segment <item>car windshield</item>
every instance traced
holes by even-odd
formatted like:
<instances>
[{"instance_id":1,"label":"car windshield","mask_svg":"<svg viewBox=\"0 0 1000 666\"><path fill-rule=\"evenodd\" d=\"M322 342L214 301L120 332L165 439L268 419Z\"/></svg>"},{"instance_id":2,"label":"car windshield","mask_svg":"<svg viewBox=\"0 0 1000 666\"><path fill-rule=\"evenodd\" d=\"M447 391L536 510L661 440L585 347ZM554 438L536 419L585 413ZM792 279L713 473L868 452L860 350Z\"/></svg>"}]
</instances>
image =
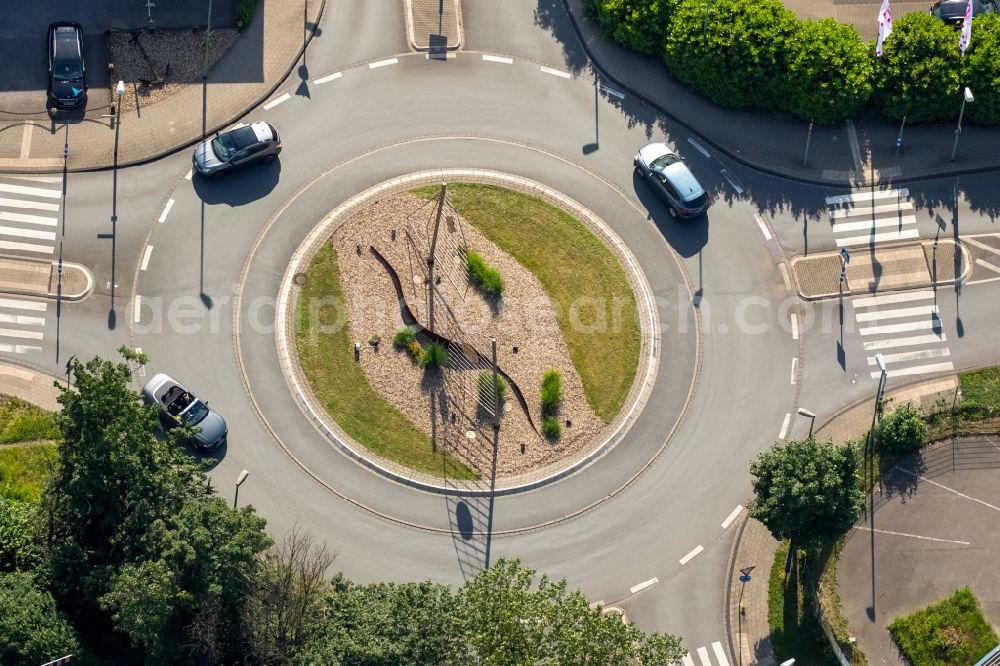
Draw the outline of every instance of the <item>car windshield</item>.
<instances>
[{"instance_id":1,"label":"car windshield","mask_svg":"<svg viewBox=\"0 0 1000 666\"><path fill-rule=\"evenodd\" d=\"M63 61L55 61L53 64L53 76L56 80L67 81L75 80L81 78L83 73L80 61L68 60Z\"/></svg>"},{"instance_id":2,"label":"car windshield","mask_svg":"<svg viewBox=\"0 0 1000 666\"><path fill-rule=\"evenodd\" d=\"M679 155L669 153L656 159L651 163L650 168L655 171L663 172L670 165L680 161Z\"/></svg>"},{"instance_id":3,"label":"car windshield","mask_svg":"<svg viewBox=\"0 0 1000 666\"><path fill-rule=\"evenodd\" d=\"M223 134L213 140L211 145L218 159L223 162L228 161L235 149L231 137L227 134Z\"/></svg>"},{"instance_id":4,"label":"car windshield","mask_svg":"<svg viewBox=\"0 0 1000 666\"><path fill-rule=\"evenodd\" d=\"M205 404L198 400L195 400L188 410L181 416L185 425L192 425L196 424L205 418L209 412L208 408Z\"/></svg>"}]
</instances>

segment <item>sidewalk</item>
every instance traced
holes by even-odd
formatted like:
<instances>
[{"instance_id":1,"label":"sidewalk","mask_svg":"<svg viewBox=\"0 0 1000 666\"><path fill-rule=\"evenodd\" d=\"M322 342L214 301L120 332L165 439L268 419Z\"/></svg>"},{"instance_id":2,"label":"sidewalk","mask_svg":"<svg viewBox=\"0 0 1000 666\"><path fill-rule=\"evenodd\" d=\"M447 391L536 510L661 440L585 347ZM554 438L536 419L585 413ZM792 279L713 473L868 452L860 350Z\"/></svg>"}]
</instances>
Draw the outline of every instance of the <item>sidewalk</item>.
<instances>
[{"instance_id":1,"label":"sidewalk","mask_svg":"<svg viewBox=\"0 0 1000 666\"><path fill-rule=\"evenodd\" d=\"M742 645L742 663L748 666L774 666L775 660L771 644L768 617L768 575L778 544L763 524L745 514L730 559L731 576L727 596L727 624L731 651L739 661ZM833 439L836 443L865 436L870 426L874 405L874 396L850 406L837 413L818 428L815 434L817 440ZM942 400L952 402L958 387L957 377L950 377L920 382L886 394L885 405L894 406L908 402L925 410ZM751 579L743 591L744 617L739 617L740 582L737 575L739 568L755 566Z\"/></svg>"},{"instance_id":2,"label":"sidewalk","mask_svg":"<svg viewBox=\"0 0 1000 666\"><path fill-rule=\"evenodd\" d=\"M209 133L228 125L268 98L290 73L314 33L325 7L325 0L281 0L261 2L256 17L237 42L211 70L208 78L206 126ZM82 122L56 123L50 120L8 121L0 130L0 171L37 173L61 171L64 165L64 146L69 149L65 167L72 170L108 168L113 164L115 129L109 119L88 119ZM122 114L119 132L118 165L123 166L149 161L170 153L202 136L202 85L191 85L180 92L147 107Z\"/></svg>"},{"instance_id":3,"label":"sidewalk","mask_svg":"<svg viewBox=\"0 0 1000 666\"><path fill-rule=\"evenodd\" d=\"M55 378L49 375L33 371L21 366L0 362L0 394L13 396L49 411L60 411L62 408L57 399L61 392L54 384Z\"/></svg>"},{"instance_id":4,"label":"sidewalk","mask_svg":"<svg viewBox=\"0 0 1000 666\"><path fill-rule=\"evenodd\" d=\"M671 77L660 59L640 54L619 46L603 36L596 23L585 18L581 0L562 0L585 50L604 80L623 90L627 95L620 105L625 112L646 104L700 135L715 149L748 166L769 173L810 183L849 186L872 181L882 183L972 173L1000 168L1000 130L966 124L963 128L957 162L949 161L954 136L954 124L913 126L905 128L902 152L897 155L894 147L900 125L883 121L869 112L845 126L813 126L807 164L803 166L809 124L778 112L725 110Z\"/></svg>"}]
</instances>

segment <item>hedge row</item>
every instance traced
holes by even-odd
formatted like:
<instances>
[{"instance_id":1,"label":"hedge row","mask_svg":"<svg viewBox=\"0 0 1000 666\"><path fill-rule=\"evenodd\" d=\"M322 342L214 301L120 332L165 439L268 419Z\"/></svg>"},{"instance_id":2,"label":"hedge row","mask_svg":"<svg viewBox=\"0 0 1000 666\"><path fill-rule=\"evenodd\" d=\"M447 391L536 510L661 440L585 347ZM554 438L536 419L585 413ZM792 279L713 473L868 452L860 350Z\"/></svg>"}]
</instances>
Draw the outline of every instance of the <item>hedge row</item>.
<instances>
[{"instance_id":1,"label":"hedge row","mask_svg":"<svg viewBox=\"0 0 1000 666\"><path fill-rule=\"evenodd\" d=\"M971 42L963 59L958 49L959 30L925 13L912 13L895 21L893 32L885 42L881 59L874 56L874 42L864 42L855 28L829 18L816 21L801 21L778 0L584 0L587 12L610 38L634 50L662 57L672 75L726 108L783 109L801 118L831 125L855 115L862 106L871 101L885 118L916 123L954 119L959 112L962 85L972 88L976 102L966 108L966 117L981 124L1000 124L1000 14L975 16Z\"/></svg>"}]
</instances>

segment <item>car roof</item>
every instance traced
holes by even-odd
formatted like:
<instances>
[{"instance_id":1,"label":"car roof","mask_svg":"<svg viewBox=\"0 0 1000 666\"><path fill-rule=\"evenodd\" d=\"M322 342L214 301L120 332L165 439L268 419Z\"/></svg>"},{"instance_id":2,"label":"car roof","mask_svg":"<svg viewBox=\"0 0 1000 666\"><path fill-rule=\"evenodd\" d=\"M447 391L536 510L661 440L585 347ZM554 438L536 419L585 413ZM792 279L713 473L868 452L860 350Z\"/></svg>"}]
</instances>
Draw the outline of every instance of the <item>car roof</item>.
<instances>
[{"instance_id":1,"label":"car roof","mask_svg":"<svg viewBox=\"0 0 1000 666\"><path fill-rule=\"evenodd\" d=\"M963 17L968 4L967 0L941 0L937 7L942 18L946 17L950 18L959 17ZM973 11L974 15L982 12L983 4L978 0L973 0Z\"/></svg>"},{"instance_id":2,"label":"car roof","mask_svg":"<svg viewBox=\"0 0 1000 666\"><path fill-rule=\"evenodd\" d=\"M57 56L64 57L80 57L80 43L78 29L74 26L60 25L55 27L54 32L54 38Z\"/></svg>"},{"instance_id":3,"label":"car roof","mask_svg":"<svg viewBox=\"0 0 1000 666\"><path fill-rule=\"evenodd\" d=\"M683 162L679 161L666 167L662 172L674 187L682 198L686 201L704 194L704 190L687 166Z\"/></svg>"}]
</instances>

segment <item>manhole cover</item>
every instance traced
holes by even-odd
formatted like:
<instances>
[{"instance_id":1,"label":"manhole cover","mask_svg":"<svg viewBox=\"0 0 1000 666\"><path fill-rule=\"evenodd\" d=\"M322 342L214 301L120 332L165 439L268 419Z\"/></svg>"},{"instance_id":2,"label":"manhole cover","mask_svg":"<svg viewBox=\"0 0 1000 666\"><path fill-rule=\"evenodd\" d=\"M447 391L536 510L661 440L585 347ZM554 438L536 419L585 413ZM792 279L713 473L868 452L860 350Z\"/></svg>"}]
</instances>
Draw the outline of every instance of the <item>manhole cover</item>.
<instances>
[{"instance_id":1,"label":"manhole cover","mask_svg":"<svg viewBox=\"0 0 1000 666\"><path fill-rule=\"evenodd\" d=\"M299 272L295 274L293 278L293 282L297 285L302 286L308 283L308 277L306 273Z\"/></svg>"}]
</instances>

